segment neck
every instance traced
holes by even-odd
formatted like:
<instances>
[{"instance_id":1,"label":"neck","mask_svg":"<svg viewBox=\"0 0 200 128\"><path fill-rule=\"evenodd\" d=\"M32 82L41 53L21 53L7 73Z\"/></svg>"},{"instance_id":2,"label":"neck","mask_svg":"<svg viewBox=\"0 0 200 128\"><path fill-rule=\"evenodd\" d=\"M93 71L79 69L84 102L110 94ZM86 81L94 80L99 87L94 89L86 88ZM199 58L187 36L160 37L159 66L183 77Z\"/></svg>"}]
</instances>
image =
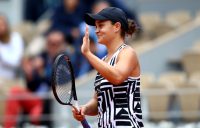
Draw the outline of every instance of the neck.
<instances>
[{"instance_id":1,"label":"neck","mask_svg":"<svg viewBox=\"0 0 200 128\"><path fill-rule=\"evenodd\" d=\"M9 41L9 34L5 34L7 35L0 36L0 41L3 43L8 43Z\"/></svg>"},{"instance_id":2,"label":"neck","mask_svg":"<svg viewBox=\"0 0 200 128\"><path fill-rule=\"evenodd\" d=\"M69 7L65 7L66 12L71 13L75 12L76 8L77 7L73 7L67 6Z\"/></svg>"},{"instance_id":3,"label":"neck","mask_svg":"<svg viewBox=\"0 0 200 128\"><path fill-rule=\"evenodd\" d=\"M116 53L116 51L124 42L125 41L121 38L115 38L112 40L108 43L107 42L106 48L107 46L108 56L114 54L115 51Z\"/></svg>"}]
</instances>

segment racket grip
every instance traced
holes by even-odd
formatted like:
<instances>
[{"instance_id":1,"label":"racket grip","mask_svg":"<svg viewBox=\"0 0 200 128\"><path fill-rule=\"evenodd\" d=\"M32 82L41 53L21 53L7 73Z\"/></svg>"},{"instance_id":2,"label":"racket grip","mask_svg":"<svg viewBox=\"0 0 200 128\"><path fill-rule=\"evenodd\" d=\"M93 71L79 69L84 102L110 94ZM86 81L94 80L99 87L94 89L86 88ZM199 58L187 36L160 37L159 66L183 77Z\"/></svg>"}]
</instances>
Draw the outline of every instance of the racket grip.
<instances>
[{"instance_id":1,"label":"racket grip","mask_svg":"<svg viewBox=\"0 0 200 128\"><path fill-rule=\"evenodd\" d=\"M84 128L91 128L88 123L86 119L85 118L82 122L81 120L81 123L83 127ZM80 107L79 109L78 101L74 101L74 105L76 109L80 112Z\"/></svg>"},{"instance_id":2,"label":"racket grip","mask_svg":"<svg viewBox=\"0 0 200 128\"><path fill-rule=\"evenodd\" d=\"M85 118L82 122L81 120L81 123L83 127L84 128L90 128L90 127L86 119Z\"/></svg>"}]
</instances>

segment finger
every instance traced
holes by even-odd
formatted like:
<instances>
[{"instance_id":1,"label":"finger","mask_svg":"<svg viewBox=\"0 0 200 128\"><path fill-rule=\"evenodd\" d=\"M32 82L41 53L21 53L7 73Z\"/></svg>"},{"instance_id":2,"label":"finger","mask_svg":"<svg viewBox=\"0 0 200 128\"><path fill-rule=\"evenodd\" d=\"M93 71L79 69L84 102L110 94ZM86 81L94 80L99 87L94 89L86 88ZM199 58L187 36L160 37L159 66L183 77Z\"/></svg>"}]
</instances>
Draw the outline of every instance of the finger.
<instances>
[{"instance_id":1,"label":"finger","mask_svg":"<svg viewBox=\"0 0 200 128\"><path fill-rule=\"evenodd\" d=\"M82 121L86 118L82 117L76 118L78 121Z\"/></svg>"},{"instance_id":2,"label":"finger","mask_svg":"<svg viewBox=\"0 0 200 128\"><path fill-rule=\"evenodd\" d=\"M76 118L80 119L84 119L86 117L83 115L76 115Z\"/></svg>"},{"instance_id":3,"label":"finger","mask_svg":"<svg viewBox=\"0 0 200 128\"><path fill-rule=\"evenodd\" d=\"M81 121L85 119L83 116L74 116L75 119L79 121Z\"/></svg>"},{"instance_id":4,"label":"finger","mask_svg":"<svg viewBox=\"0 0 200 128\"><path fill-rule=\"evenodd\" d=\"M80 113L82 113L80 114L84 116L85 114L85 109L81 109Z\"/></svg>"},{"instance_id":5,"label":"finger","mask_svg":"<svg viewBox=\"0 0 200 128\"><path fill-rule=\"evenodd\" d=\"M84 118L85 116L80 114L80 113L75 114L74 112L73 114L74 118L79 120Z\"/></svg>"},{"instance_id":6,"label":"finger","mask_svg":"<svg viewBox=\"0 0 200 128\"><path fill-rule=\"evenodd\" d=\"M86 32L88 32L88 25L86 23Z\"/></svg>"},{"instance_id":7,"label":"finger","mask_svg":"<svg viewBox=\"0 0 200 128\"><path fill-rule=\"evenodd\" d=\"M82 121L86 118L83 117L78 119L80 120L78 121Z\"/></svg>"},{"instance_id":8,"label":"finger","mask_svg":"<svg viewBox=\"0 0 200 128\"><path fill-rule=\"evenodd\" d=\"M72 112L75 114L79 114L79 112L76 108L72 108Z\"/></svg>"},{"instance_id":9,"label":"finger","mask_svg":"<svg viewBox=\"0 0 200 128\"><path fill-rule=\"evenodd\" d=\"M87 39L89 36L89 27L90 26L86 25L86 28L85 35Z\"/></svg>"}]
</instances>

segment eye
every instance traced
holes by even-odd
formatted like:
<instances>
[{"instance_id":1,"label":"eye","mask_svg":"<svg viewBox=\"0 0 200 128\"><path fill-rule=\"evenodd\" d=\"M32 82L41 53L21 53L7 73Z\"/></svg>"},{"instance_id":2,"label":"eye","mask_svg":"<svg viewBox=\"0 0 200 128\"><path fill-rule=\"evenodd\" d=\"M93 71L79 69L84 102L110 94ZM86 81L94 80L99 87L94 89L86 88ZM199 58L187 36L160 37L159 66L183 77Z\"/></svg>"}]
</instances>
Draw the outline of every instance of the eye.
<instances>
[{"instance_id":1,"label":"eye","mask_svg":"<svg viewBox=\"0 0 200 128\"><path fill-rule=\"evenodd\" d=\"M99 24L98 27L101 28L105 25L102 24Z\"/></svg>"},{"instance_id":2,"label":"eye","mask_svg":"<svg viewBox=\"0 0 200 128\"><path fill-rule=\"evenodd\" d=\"M100 24L95 26L96 29L101 28L102 28L102 25Z\"/></svg>"}]
</instances>

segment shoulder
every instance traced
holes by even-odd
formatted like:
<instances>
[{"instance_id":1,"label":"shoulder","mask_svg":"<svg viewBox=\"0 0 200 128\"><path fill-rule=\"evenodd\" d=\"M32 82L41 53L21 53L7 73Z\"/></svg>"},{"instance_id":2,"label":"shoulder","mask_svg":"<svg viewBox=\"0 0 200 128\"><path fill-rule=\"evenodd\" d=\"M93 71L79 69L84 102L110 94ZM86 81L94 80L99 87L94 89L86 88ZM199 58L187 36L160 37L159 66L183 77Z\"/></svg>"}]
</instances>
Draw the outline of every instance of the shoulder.
<instances>
[{"instance_id":1,"label":"shoulder","mask_svg":"<svg viewBox=\"0 0 200 128\"><path fill-rule=\"evenodd\" d=\"M9 44L14 48L16 48L21 51L24 47L24 41L21 35L17 32L11 32L11 34Z\"/></svg>"},{"instance_id":2,"label":"shoulder","mask_svg":"<svg viewBox=\"0 0 200 128\"><path fill-rule=\"evenodd\" d=\"M60 16L65 15L64 5L63 7L63 5L59 5L53 8L53 12L51 18L52 19L57 19L59 15Z\"/></svg>"},{"instance_id":3,"label":"shoulder","mask_svg":"<svg viewBox=\"0 0 200 128\"><path fill-rule=\"evenodd\" d=\"M119 54L119 58L121 56L126 56L126 59L128 57L133 58L137 58L137 56L136 51L130 46L128 45L125 47L124 48Z\"/></svg>"},{"instance_id":4,"label":"shoulder","mask_svg":"<svg viewBox=\"0 0 200 128\"><path fill-rule=\"evenodd\" d=\"M11 32L11 36L14 38L20 38L21 36L19 33L14 31L15 32Z\"/></svg>"},{"instance_id":5,"label":"shoulder","mask_svg":"<svg viewBox=\"0 0 200 128\"><path fill-rule=\"evenodd\" d=\"M131 63L133 65L137 65L138 63L138 58L136 52L131 46L127 45L124 49L123 47L123 50L121 50L117 58L117 62L122 61L120 62L127 63Z\"/></svg>"},{"instance_id":6,"label":"shoulder","mask_svg":"<svg viewBox=\"0 0 200 128\"><path fill-rule=\"evenodd\" d=\"M59 4L61 5L57 5L57 6L53 8L54 12L58 13L59 12L63 12L64 11L64 7L63 4Z\"/></svg>"},{"instance_id":7,"label":"shoulder","mask_svg":"<svg viewBox=\"0 0 200 128\"><path fill-rule=\"evenodd\" d=\"M21 34L17 32L12 32L11 34L11 38L12 42L15 41L13 42L18 42L23 43L23 40Z\"/></svg>"}]
</instances>

